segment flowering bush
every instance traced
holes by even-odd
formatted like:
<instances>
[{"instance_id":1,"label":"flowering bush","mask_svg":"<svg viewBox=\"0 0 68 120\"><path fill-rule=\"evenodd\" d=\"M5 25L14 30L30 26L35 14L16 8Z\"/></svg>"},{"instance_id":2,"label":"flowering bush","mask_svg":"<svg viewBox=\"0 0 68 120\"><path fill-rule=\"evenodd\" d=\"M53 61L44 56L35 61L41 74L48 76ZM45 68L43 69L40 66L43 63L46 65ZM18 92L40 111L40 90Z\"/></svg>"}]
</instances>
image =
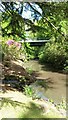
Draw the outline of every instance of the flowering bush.
<instances>
[{"instance_id":1,"label":"flowering bush","mask_svg":"<svg viewBox=\"0 0 68 120\"><path fill-rule=\"evenodd\" d=\"M18 48L19 50L21 48L21 44L13 40L9 40L5 43L9 46L13 46L12 45Z\"/></svg>"},{"instance_id":2,"label":"flowering bush","mask_svg":"<svg viewBox=\"0 0 68 120\"><path fill-rule=\"evenodd\" d=\"M9 46L14 44L14 40L9 40L5 43L8 45L9 45Z\"/></svg>"},{"instance_id":3,"label":"flowering bush","mask_svg":"<svg viewBox=\"0 0 68 120\"><path fill-rule=\"evenodd\" d=\"M13 40L9 40L5 42L3 40L2 45L2 49L4 56L4 57L6 60L19 59L20 56L22 52L22 51L21 47L22 49L21 43L17 42Z\"/></svg>"}]
</instances>

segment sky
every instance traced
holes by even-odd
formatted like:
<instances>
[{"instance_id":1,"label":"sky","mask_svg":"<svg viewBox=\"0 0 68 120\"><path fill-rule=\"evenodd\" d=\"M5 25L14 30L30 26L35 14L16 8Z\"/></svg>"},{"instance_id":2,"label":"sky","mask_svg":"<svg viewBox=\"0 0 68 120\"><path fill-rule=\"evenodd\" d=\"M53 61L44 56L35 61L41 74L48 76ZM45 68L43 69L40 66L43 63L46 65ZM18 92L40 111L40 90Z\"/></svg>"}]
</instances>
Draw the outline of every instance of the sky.
<instances>
[{"instance_id":1,"label":"sky","mask_svg":"<svg viewBox=\"0 0 68 120\"><path fill-rule=\"evenodd\" d=\"M29 6L27 11L25 8L26 4L25 2L24 5L22 16L25 18L27 18L31 20L33 19L31 15L32 11L31 13L30 8ZM33 7L37 9L35 10L39 10L37 11L40 12L42 15L42 11L40 7L39 9L39 6L35 4L34 5ZM32 5L33 5L33 4L32 3ZM40 18L40 17L39 16L39 18Z\"/></svg>"},{"instance_id":2,"label":"sky","mask_svg":"<svg viewBox=\"0 0 68 120\"><path fill-rule=\"evenodd\" d=\"M23 11L22 16L24 18L26 18L32 20L33 19L31 15L32 14L34 13L32 12L31 11L29 6L27 6L27 3L24 3ZM30 4L36 9L36 10L42 14L42 12L41 8L37 5L33 3ZM20 2L15 2L18 4L14 6L17 8L19 8ZM3 11L2 7L0 5L0 9ZM25 8L26 6L27 8L28 9ZM40 19L40 17L37 18ZM1 5L1 0L0 3ZM4 7L4 6L3 5L3 7ZM0 12L1 12L1 11L0 10Z\"/></svg>"}]
</instances>

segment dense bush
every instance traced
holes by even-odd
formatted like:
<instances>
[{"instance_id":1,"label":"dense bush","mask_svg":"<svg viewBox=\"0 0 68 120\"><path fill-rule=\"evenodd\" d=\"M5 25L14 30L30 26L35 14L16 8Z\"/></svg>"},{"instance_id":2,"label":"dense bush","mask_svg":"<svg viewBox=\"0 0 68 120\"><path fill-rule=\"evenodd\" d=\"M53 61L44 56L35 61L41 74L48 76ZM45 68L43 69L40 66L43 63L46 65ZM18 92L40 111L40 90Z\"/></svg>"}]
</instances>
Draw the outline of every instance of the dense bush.
<instances>
[{"instance_id":1,"label":"dense bush","mask_svg":"<svg viewBox=\"0 0 68 120\"><path fill-rule=\"evenodd\" d=\"M55 68L59 69L63 69L65 65L65 68L67 66L67 62L66 62L68 58L67 52L68 50L67 44L63 43L54 42L52 43L47 43L42 51L42 47L39 54L39 59L42 63L46 64L44 63L49 63L50 64Z\"/></svg>"}]
</instances>

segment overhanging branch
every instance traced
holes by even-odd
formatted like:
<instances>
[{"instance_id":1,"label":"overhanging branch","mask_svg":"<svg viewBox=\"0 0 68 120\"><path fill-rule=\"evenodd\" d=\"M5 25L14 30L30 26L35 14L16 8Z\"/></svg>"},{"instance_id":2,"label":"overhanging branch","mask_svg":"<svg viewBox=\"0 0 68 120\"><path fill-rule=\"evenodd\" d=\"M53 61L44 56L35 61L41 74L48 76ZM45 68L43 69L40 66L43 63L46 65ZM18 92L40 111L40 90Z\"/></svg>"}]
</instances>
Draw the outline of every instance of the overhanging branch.
<instances>
[{"instance_id":1,"label":"overhanging branch","mask_svg":"<svg viewBox=\"0 0 68 120\"><path fill-rule=\"evenodd\" d=\"M51 22L50 22L46 16L44 18L49 25L51 26L63 36L65 37L64 33L60 32L58 28ZM28 2L28 3L32 9L36 12L42 17L43 17L41 13L38 11Z\"/></svg>"}]
</instances>

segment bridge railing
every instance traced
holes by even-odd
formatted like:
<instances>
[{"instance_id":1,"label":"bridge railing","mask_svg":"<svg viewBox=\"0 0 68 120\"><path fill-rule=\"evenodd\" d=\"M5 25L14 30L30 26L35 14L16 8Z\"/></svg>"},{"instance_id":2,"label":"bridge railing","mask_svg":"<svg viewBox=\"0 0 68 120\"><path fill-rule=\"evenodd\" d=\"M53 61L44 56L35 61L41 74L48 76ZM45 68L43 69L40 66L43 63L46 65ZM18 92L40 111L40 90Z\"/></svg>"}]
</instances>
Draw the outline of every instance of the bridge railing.
<instances>
[{"instance_id":1,"label":"bridge railing","mask_svg":"<svg viewBox=\"0 0 68 120\"><path fill-rule=\"evenodd\" d=\"M51 41L49 40L33 40L29 39L31 40L21 40L20 43L25 43L23 42L28 43L45 43Z\"/></svg>"}]
</instances>

